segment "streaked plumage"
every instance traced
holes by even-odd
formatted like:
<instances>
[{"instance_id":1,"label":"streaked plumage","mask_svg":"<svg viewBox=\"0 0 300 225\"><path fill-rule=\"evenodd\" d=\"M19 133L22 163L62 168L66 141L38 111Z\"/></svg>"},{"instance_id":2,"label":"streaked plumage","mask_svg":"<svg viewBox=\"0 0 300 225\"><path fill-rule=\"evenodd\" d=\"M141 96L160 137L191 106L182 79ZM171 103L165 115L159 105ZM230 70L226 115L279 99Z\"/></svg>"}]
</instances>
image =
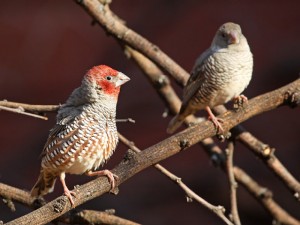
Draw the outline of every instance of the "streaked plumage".
<instances>
[{"instance_id":1,"label":"streaked plumage","mask_svg":"<svg viewBox=\"0 0 300 225\"><path fill-rule=\"evenodd\" d=\"M68 197L73 205L74 203L71 195L75 195L67 187L64 179L66 173L75 174L80 174L87 173L87 175L107 175L114 188L114 176L108 170L92 172L109 159L116 147L118 142L118 138L115 118L117 101L121 85L130 80L127 76L104 65L100 65L89 70L84 78L80 87L74 90L65 104L59 110L57 116L57 123L51 131L42 153L41 173L38 180L31 192L31 196L45 195L53 190L56 178L59 177L64 188L65 193Z\"/></svg>"},{"instance_id":2,"label":"streaked plumage","mask_svg":"<svg viewBox=\"0 0 300 225\"><path fill-rule=\"evenodd\" d=\"M183 91L183 102L179 114L172 119L168 127L167 132L172 133L179 128L182 123L187 116L194 113L199 110L204 109L208 111L209 117L213 122L217 128L223 130L217 118L212 113L210 108L226 103L230 100L238 97L248 85L252 77L253 63L253 57L246 39L243 34L239 25L232 23L224 23L218 30L209 49L208 49L198 58L192 71L189 79Z\"/></svg>"}]
</instances>

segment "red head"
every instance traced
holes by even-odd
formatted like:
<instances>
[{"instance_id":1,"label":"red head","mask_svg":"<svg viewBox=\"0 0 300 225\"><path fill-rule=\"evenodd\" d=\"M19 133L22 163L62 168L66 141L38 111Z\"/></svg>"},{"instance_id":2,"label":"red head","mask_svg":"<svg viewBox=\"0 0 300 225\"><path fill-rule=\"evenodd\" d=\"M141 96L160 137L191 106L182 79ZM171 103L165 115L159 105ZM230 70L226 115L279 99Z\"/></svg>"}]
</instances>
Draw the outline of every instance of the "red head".
<instances>
[{"instance_id":1,"label":"red head","mask_svg":"<svg viewBox=\"0 0 300 225\"><path fill-rule=\"evenodd\" d=\"M96 82L96 88L100 90L105 94L111 95L117 97L119 93L120 89L120 86L130 80L127 76L122 73L115 70L105 65L98 65L100 66L95 66L89 70L88 71L86 75L86 76L90 81L95 82Z\"/></svg>"}]
</instances>

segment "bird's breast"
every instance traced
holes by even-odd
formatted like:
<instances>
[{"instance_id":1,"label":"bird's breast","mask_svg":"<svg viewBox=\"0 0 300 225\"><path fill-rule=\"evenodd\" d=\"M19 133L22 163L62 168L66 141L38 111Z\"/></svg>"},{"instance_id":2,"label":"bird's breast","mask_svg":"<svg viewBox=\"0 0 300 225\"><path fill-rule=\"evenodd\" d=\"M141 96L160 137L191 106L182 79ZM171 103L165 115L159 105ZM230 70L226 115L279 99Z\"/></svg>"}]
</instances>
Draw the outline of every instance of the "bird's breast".
<instances>
[{"instance_id":1,"label":"bird's breast","mask_svg":"<svg viewBox=\"0 0 300 225\"><path fill-rule=\"evenodd\" d=\"M207 82L206 86L210 89L208 99L208 105L211 107L226 103L243 92L248 85L252 77L253 61L251 52L245 52L228 55L224 53L217 54L209 58L205 70L206 82Z\"/></svg>"},{"instance_id":2,"label":"bird's breast","mask_svg":"<svg viewBox=\"0 0 300 225\"><path fill-rule=\"evenodd\" d=\"M115 121L107 118L105 115L84 112L73 121L65 126L63 130L56 134L52 141L46 149L46 153L42 161L42 167L45 168L56 171L63 171L67 173L77 174L81 174L89 170L97 169L102 164L111 156L117 145L118 141L117 131Z\"/></svg>"}]
</instances>

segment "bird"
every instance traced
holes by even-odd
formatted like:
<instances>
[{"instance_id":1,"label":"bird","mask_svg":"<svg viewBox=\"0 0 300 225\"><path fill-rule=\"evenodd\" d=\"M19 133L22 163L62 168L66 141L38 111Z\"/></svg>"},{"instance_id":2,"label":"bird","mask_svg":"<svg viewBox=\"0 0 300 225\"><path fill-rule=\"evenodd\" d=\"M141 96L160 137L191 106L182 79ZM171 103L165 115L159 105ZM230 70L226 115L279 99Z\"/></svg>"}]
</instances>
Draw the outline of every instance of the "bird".
<instances>
[{"instance_id":1,"label":"bird","mask_svg":"<svg viewBox=\"0 0 300 225\"><path fill-rule=\"evenodd\" d=\"M102 170L96 171L96 169L107 161L115 150L118 143L118 135L116 125L116 108L121 85L131 80L128 76L105 65L97 65L88 70L82 80L81 86L75 89L64 104L60 107L57 114L55 126L51 129L47 140L41 155L41 167L38 179L31 191L31 196L36 197L42 196L53 191L56 179L59 178L63 187L64 193L68 198L72 206L74 206L73 196L76 197L76 193L69 190L66 184L65 179L66 174L85 174L89 176L107 176L111 184L112 190L115 186L115 179L117 176L108 170Z\"/></svg>"},{"instance_id":2,"label":"bird","mask_svg":"<svg viewBox=\"0 0 300 225\"><path fill-rule=\"evenodd\" d=\"M208 119L212 121L218 132L224 130L221 124L222 120L218 118L212 113L211 108L226 103L231 100L242 100L243 102L247 102L247 97L241 94L247 87L252 77L253 65L253 57L246 38L243 34L240 25L232 22L227 22L220 26L217 31L209 48L200 55L196 61L189 78L183 90L183 98L181 107L178 114L170 121L167 130L168 133L174 133L181 125L186 117L202 109L206 110L209 116Z\"/></svg>"}]
</instances>

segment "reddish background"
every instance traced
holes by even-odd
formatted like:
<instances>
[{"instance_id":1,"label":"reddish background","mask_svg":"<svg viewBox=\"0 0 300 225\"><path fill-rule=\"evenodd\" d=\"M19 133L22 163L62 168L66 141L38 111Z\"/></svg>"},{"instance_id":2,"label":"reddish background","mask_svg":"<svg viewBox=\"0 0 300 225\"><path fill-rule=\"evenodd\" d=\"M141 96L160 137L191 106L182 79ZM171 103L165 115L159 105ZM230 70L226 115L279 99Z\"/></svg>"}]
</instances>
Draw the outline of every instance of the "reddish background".
<instances>
[{"instance_id":1,"label":"reddish background","mask_svg":"<svg viewBox=\"0 0 300 225\"><path fill-rule=\"evenodd\" d=\"M36 104L54 104L63 103L73 89L79 85L86 70L96 64L107 64L123 72L131 77L131 81L123 87L118 106L118 118L135 118L137 124L118 124L119 130L143 149L167 137L165 130L169 120L162 117L164 106L139 69L130 61L125 58L117 43L98 26L91 26L91 17L79 6L72 1L14 1L2 0L0 10L0 99ZM114 1L111 7L133 29L157 45L184 68L189 71L193 65L195 58L208 47L217 28L224 22L232 21L240 24L253 52L255 65L253 79L245 94L250 98L284 85L296 79L299 73L300 46L299 41L300 28L299 23L299 1L282 2L278 1L234 1L159 0L145 1L133 0L129 1ZM132 178L121 186L119 195L115 196L107 194L77 208L104 210L113 208L117 210L117 215L144 224L224 224L215 215L196 203L186 203L185 196L179 188L151 167ZM37 178L40 164L39 156L49 131L55 121L55 113L49 114L49 120L45 121L12 113L0 111L0 182L24 189L30 190ZM300 137L299 109L283 107L251 119L244 123L245 127L263 141L277 149L276 154L299 181ZM229 192L227 178L220 170L214 168L201 147L196 146L162 162L162 164L179 176L197 193L212 203L223 205L229 210ZM299 205L288 191L260 161L241 145L237 144L235 156L235 163L244 169L259 182L273 191L274 199L292 214L299 217ZM242 224L271 224L272 219L256 201L241 186L238 190L238 202ZM4 204L0 203L0 220L8 221L30 211L19 204L15 213L10 212ZM113 168L122 158L127 149L121 143L106 168ZM66 176L69 187L86 182L90 179L83 176ZM57 184L54 194L46 196L49 201L62 193L61 185Z\"/></svg>"}]
</instances>

